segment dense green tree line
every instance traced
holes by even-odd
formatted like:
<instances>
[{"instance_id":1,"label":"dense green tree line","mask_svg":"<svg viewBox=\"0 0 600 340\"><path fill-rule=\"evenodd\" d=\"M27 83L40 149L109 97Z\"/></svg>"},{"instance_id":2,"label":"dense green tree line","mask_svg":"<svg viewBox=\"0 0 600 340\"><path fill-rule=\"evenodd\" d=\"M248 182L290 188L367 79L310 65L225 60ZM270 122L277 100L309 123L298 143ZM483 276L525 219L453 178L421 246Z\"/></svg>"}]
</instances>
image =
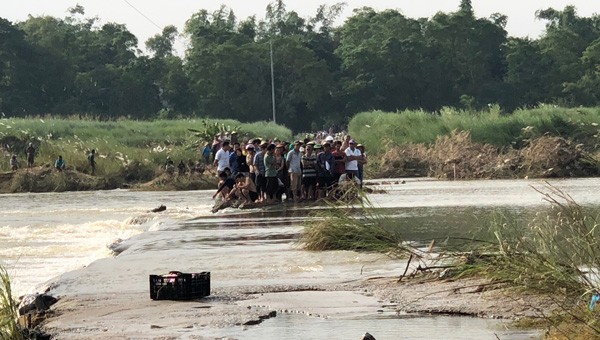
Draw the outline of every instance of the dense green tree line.
<instances>
[{"instance_id":1,"label":"dense green tree line","mask_svg":"<svg viewBox=\"0 0 600 340\"><path fill-rule=\"evenodd\" d=\"M571 5L562 10L542 9L535 14L546 23L546 32L537 40L508 37L505 27L507 17L497 13L487 18L475 18L470 0L463 0L455 13L439 12L431 18L411 19L395 10L377 11L371 8L360 8L339 27L333 26L344 5L319 6L314 17L302 18L296 12L286 10L283 0L276 0L267 7L264 21L254 17L238 20L232 11L223 7L213 13L202 10L190 16L182 33L172 25L144 43L151 57L139 51L137 38L122 24L112 23L98 25L96 18L85 18L83 7L75 6L64 20L41 15L15 24L0 18L0 111L8 116L69 115L83 114L108 119L126 116L137 119L164 118L179 116L234 118L243 121L271 120L271 97L270 46L273 50L277 121L297 131L318 128L345 121L357 112L373 109L390 111L421 108L434 111L446 106L476 109L496 102L508 112L517 107L549 103L564 105L600 105L600 16L580 17ZM176 56L173 45L180 33L190 40L184 57Z\"/></svg>"}]
</instances>

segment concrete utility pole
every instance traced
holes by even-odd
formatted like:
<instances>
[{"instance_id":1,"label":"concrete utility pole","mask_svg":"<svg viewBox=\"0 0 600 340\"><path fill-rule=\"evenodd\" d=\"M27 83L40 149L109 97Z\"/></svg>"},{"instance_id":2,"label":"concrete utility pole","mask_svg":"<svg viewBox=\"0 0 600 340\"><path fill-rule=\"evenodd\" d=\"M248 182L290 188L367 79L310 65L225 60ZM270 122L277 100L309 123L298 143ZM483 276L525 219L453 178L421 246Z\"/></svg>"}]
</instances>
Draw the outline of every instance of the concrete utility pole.
<instances>
[{"instance_id":1,"label":"concrete utility pole","mask_svg":"<svg viewBox=\"0 0 600 340\"><path fill-rule=\"evenodd\" d=\"M273 52L273 47L272 40L270 40L270 50L271 72L272 102L272 107L273 123L276 123L276 111L275 94L274 73Z\"/></svg>"}]
</instances>

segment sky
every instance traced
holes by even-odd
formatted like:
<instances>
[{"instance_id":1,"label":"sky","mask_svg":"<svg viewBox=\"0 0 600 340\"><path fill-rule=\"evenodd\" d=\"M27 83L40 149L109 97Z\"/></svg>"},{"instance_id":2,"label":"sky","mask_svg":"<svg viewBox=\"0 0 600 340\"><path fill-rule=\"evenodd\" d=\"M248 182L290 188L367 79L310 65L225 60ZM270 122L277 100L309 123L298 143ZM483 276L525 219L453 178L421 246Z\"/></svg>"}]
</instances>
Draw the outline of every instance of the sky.
<instances>
[{"instance_id":1,"label":"sky","mask_svg":"<svg viewBox=\"0 0 600 340\"><path fill-rule=\"evenodd\" d=\"M214 1L200 0L20 0L14 1L2 0L0 4L0 16L14 23L26 20L29 15L37 16L46 15L62 18L68 15L67 9L79 4L85 8L85 17L99 16L100 23L113 22L126 25L129 31L138 37L139 48L144 49L144 44L147 39L161 32L164 26L174 25L182 32L186 20L201 9L206 9L210 12L219 8L221 4L231 7L239 20L254 15L259 19L264 18L265 9L270 0L218 0ZM535 19L535 11L550 7L561 10L568 5L575 6L580 16L590 16L600 12L600 0L471 0L476 17L488 17L493 13L500 13L508 16L507 29L509 36L538 38L544 29L544 22ZM448 12L456 11L461 0L345 0L347 5L338 24L342 24L345 18L352 15L352 9L368 6L377 10L392 9L398 10L406 16L411 18L430 17L439 11ZM320 4L333 5L341 0L286 0L285 4L288 11L296 11L303 17L313 16ZM183 41L180 40L177 49L183 51Z\"/></svg>"}]
</instances>

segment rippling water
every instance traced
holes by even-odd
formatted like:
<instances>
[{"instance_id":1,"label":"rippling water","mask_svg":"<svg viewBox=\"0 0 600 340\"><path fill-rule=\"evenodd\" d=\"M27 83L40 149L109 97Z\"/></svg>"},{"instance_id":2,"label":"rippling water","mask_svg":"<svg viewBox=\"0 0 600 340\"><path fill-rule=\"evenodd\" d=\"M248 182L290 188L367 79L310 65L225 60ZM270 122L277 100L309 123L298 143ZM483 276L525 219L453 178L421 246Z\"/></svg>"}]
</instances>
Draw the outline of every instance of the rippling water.
<instances>
[{"instance_id":1,"label":"rippling water","mask_svg":"<svg viewBox=\"0 0 600 340\"><path fill-rule=\"evenodd\" d=\"M297 249L295 242L302 228L315 220L308 213L317 207L274 206L266 209L243 210L227 209L214 214L209 213L212 204L210 191L168 192L116 191L0 195L2 210L0 214L0 263L7 267L19 294L38 290L40 285L61 273L86 266L98 259L111 256L109 246L117 244L121 269L134 272L143 266L142 274L172 270L210 270L217 286L239 286L260 280L261 284L338 282L356 278L358 271L368 275L385 275L401 271L404 266L379 255L348 252L311 253ZM394 180L377 181L388 193L371 195L373 203L398 220L398 226L410 240L426 240L439 237L468 235L474 230L485 227L492 215L500 213L524 220L536 211L547 209L547 205L532 187L543 189L543 181L463 181L407 180L406 185ZM552 181L581 204L593 207L600 205L600 198L596 189L600 184L598 178ZM186 249L201 249L202 258L181 260ZM161 204L168 206L166 212L152 213L147 211ZM131 284L140 290L145 282ZM65 289L85 289L65 285ZM160 258L163 263L154 263Z\"/></svg>"}]
</instances>

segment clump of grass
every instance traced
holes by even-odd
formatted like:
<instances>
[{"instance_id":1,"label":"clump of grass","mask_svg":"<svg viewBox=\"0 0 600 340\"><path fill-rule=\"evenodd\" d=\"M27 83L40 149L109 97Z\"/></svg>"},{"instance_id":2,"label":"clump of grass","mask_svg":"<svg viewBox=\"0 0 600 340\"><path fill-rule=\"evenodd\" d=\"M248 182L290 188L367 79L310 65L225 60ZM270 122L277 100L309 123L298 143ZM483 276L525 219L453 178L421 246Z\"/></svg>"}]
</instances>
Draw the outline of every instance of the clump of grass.
<instances>
[{"instance_id":1,"label":"clump of grass","mask_svg":"<svg viewBox=\"0 0 600 340\"><path fill-rule=\"evenodd\" d=\"M346 250L379 252L400 255L408 248L401 235L394 226L393 219L377 212L377 210L365 195L361 195L356 206L352 206L348 203L344 205L332 205L330 209L316 214L317 221L305 227L301 237L299 241L305 249L318 251L329 250ZM340 202L344 201L343 197Z\"/></svg>"},{"instance_id":2,"label":"clump of grass","mask_svg":"<svg viewBox=\"0 0 600 340\"><path fill-rule=\"evenodd\" d=\"M0 265L0 340L19 340L24 339L17 321L18 317L18 306L12 295L11 282L8 273L4 267Z\"/></svg>"},{"instance_id":3,"label":"clump of grass","mask_svg":"<svg viewBox=\"0 0 600 340\"><path fill-rule=\"evenodd\" d=\"M591 334L595 337L600 337L600 327L598 323L599 309L589 310L587 305L593 293L600 293L600 227L598 218L574 201L572 197L559 189L548 184L544 192L535 188L552 207L548 214L539 213L527 226L506 222L493 225L491 230L496 240L496 246L479 250L488 256L476 257L469 262L460 264L455 272L457 276L483 276L495 280L509 283L513 287L550 296L558 308L555 314L545 317L553 331L553 338L562 338L561 335L579 333Z\"/></svg>"},{"instance_id":4,"label":"clump of grass","mask_svg":"<svg viewBox=\"0 0 600 340\"><path fill-rule=\"evenodd\" d=\"M547 215L539 214L528 224L527 228L518 228L506 223L496 227L495 233L500 256L494 260L495 270L489 273L509 280L516 284L529 289L544 292L553 292L560 291L572 296L583 296L600 290L600 232L597 217L589 214L567 194L555 187L547 185L548 192L540 192L546 201L551 203L551 212Z\"/></svg>"}]
</instances>

